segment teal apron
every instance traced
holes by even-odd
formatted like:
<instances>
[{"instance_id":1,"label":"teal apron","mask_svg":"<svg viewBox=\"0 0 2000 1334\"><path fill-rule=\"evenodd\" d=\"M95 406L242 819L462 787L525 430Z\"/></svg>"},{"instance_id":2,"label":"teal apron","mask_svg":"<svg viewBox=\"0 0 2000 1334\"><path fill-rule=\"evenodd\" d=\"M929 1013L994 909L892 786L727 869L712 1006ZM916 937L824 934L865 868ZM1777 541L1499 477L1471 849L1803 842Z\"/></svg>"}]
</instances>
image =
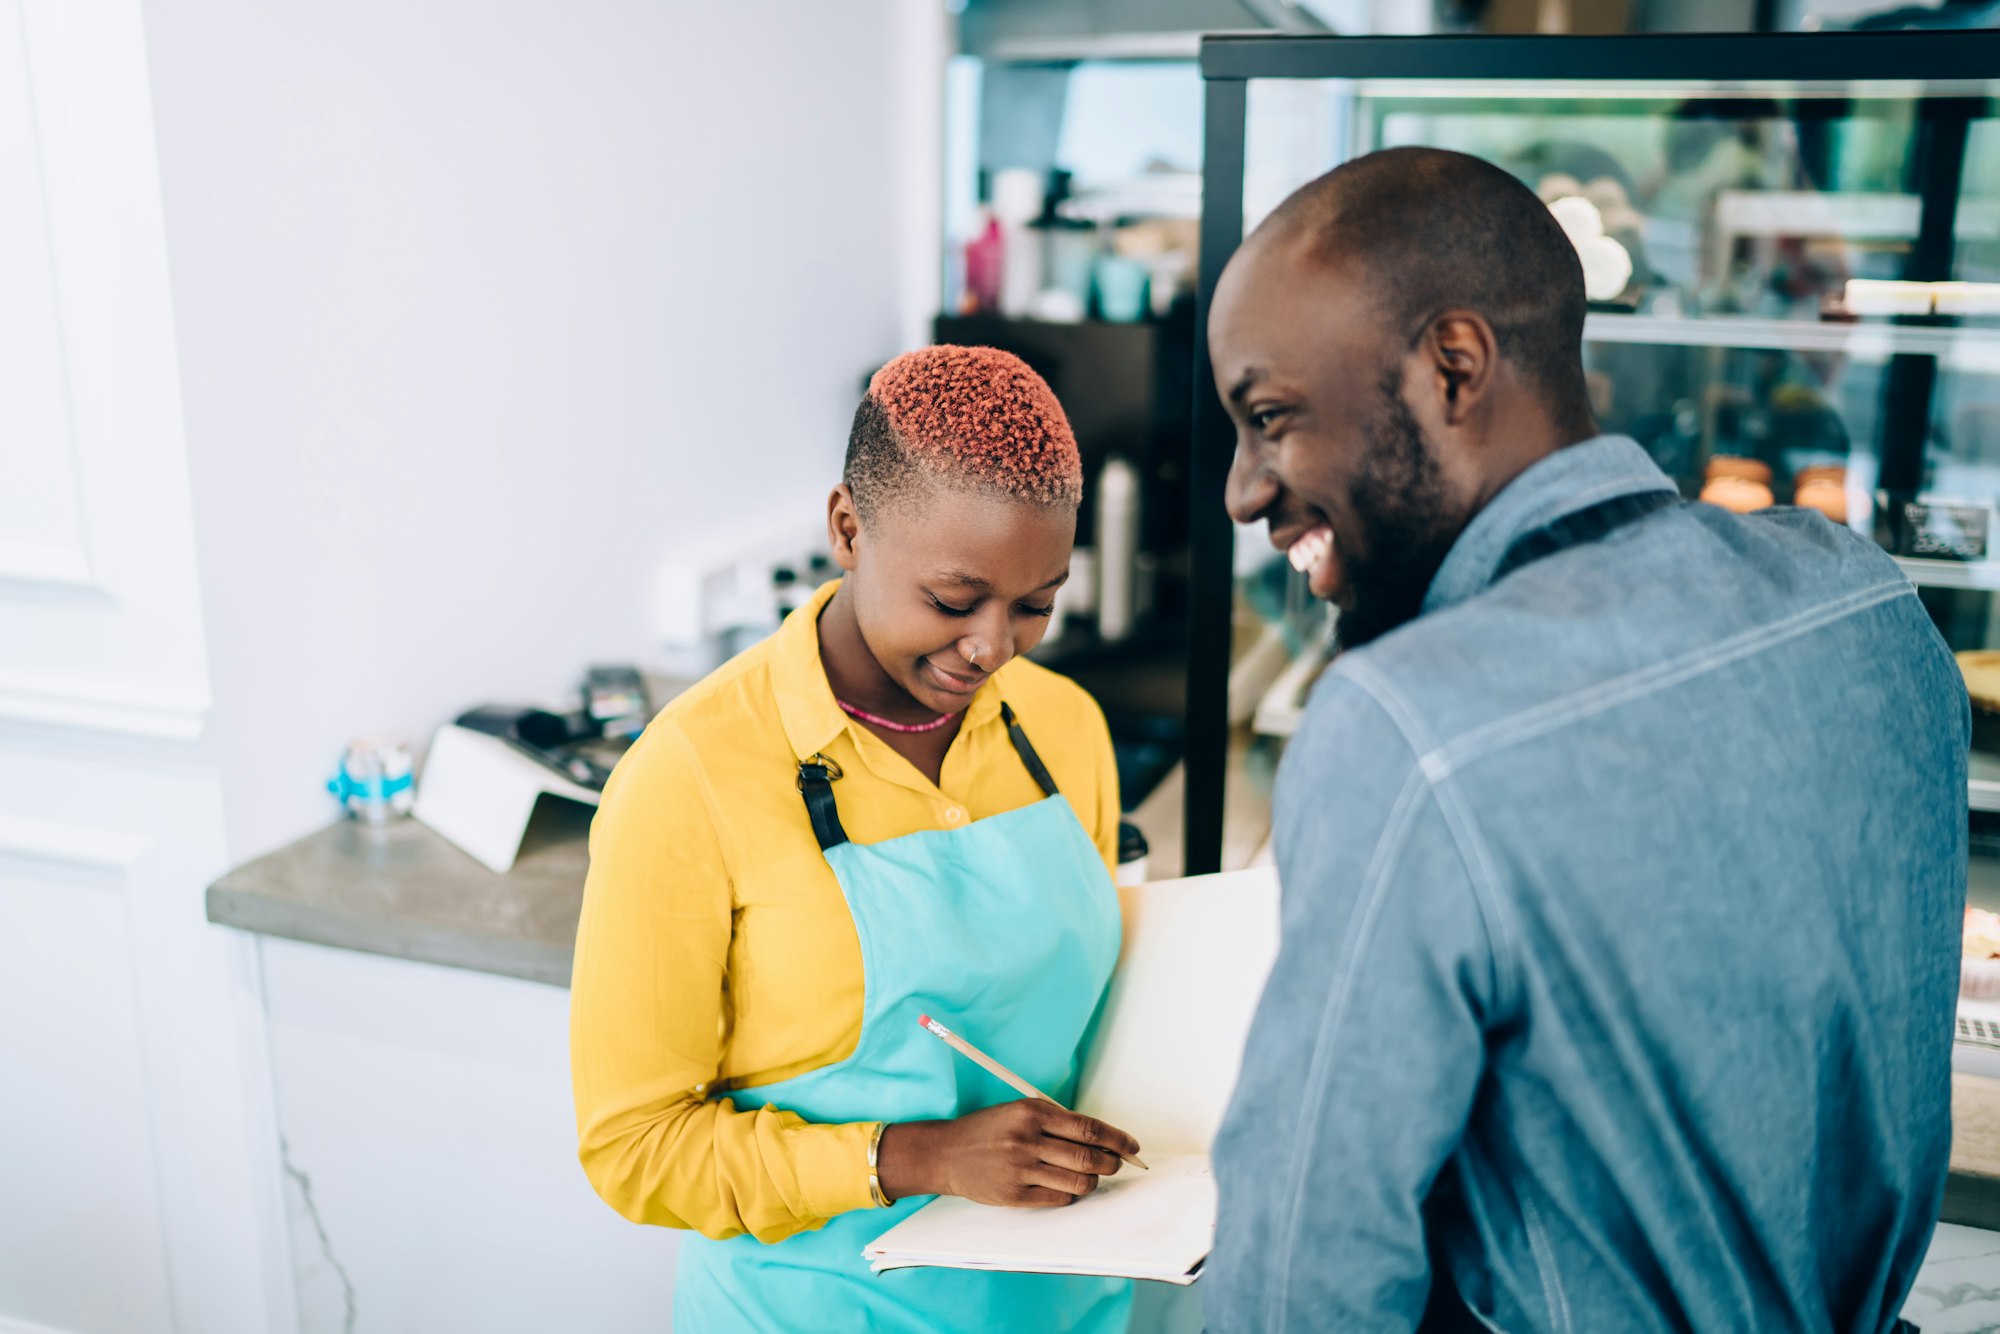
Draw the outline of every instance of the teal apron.
<instances>
[{"instance_id":1,"label":"teal apron","mask_svg":"<svg viewBox=\"0 0 2000 1334\"><path fill-rule=\"evenodd\" d=\"M1105 992L1119 950L1121 929L1115 888L1098 851L1040 761L1010 709L1001 713L1019 756L1046 795L1041 801L952 830L925 830L870 845L851 844L840 826L830 783L840 771L817 755L799 765L798 781L819 843L838 880L857 929L864 971L864 1007L858 1045L850 1058L791 1079L726 1095L741 1109L773 1105L819 1123L949 1119L1020 1096L918 1026L925 1012L972 1040L1031 1083L1066 1101L1073 1087L1081 1046ZM873 1275L862 1257L863 1247L932 1198L915 1197L840 1215L821 1228L768 1245L746 1235L723 1241L684 1237L675 1291L674 1324L679 1334L836 1330L985 1334L1124 1331L1133 1293L1125 1280L918 1268Z\"/></svg>"}]
</instances>

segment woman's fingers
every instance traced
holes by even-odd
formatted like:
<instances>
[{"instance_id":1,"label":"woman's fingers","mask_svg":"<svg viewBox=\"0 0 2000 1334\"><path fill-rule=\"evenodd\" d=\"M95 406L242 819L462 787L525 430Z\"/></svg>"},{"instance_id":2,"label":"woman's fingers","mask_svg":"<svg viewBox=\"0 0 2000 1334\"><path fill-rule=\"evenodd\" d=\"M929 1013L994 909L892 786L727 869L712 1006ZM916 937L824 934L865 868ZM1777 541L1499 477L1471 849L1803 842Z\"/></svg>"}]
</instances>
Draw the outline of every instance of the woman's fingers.
<instances>
[{"instance_id":1,"label":"woman's fingers","mask_svg":"<svg viewBox=\"0 0 2000 1334\"><path fill-rule=\"evenodd\" d=\"M1101 1179L1097 1176L1074 1171L1044 1162L1022 1174L1028 1190L1045 1190L1065 1197L1059 1202L1066 1203L1095 1191Z\"/></svg>"},{"instance_id":2,"label":"woman's fingers","mask_svg":"<svg viewBox=\"0 0 2000 1334\"><path fill-rule=\"evenodd\" d=\"M1122 1164L1115 1154L1067 1139L1044 1135L1039 1147L1042 1160L1052 1165L1099 1177L1117 1174Z\"/></svg>"},{"instance_id":3,"label":"woman's fingers","mask_svg":"<svg viewBox=\"0 0 2000 1334\"><path fill-rule=\"evenodd\" d=\"M1135 1155L1139 1152L1139 1144L1130 1134L1096 1119L1043 1103L1036 1106L1040 1109L1042 1129L1045 1134L1118 1154Z\"/></svg>"},{"instance_id":4,"label":"woman's fingers","mask_svg":"<svg viewBox=\"0 0 2000 1334\"><path fill-rule=\"evenodd\" d=\"M1024 1100L990 1107L947 1122L903 1124L883 1133L881 1164L885 1187L894 1170L912 1181L941 1179L946 1192L996 1206L1057 1207L1094 1191L1102 1179L1121 1170L1117 1149L1138 1147L1132 1137L1104 1123L1038 1100ZM928 1177L919 1169L931 1162ZM908 1172L906 1159L917 1163Z\"/></svg>"}]
</instances>

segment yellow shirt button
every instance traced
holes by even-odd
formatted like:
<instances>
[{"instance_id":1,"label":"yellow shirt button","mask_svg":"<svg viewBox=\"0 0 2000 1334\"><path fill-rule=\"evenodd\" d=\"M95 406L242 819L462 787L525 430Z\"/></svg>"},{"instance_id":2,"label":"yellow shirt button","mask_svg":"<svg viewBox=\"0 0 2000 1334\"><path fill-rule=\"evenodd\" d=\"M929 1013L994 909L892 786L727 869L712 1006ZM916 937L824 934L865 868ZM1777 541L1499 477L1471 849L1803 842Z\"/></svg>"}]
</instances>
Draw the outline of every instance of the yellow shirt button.
<instances>
[{"instance_id":1,"label":"yellow shirt button","mask_svg":"<svg viewBox=\"0 0 2000 1334\"><path fill-rule=\"evenodd\" d=\"M947 824L958 824L966 819L966 811L960 807L954 806L947 809L945 813Z\"/></svg>"}]
</instances>

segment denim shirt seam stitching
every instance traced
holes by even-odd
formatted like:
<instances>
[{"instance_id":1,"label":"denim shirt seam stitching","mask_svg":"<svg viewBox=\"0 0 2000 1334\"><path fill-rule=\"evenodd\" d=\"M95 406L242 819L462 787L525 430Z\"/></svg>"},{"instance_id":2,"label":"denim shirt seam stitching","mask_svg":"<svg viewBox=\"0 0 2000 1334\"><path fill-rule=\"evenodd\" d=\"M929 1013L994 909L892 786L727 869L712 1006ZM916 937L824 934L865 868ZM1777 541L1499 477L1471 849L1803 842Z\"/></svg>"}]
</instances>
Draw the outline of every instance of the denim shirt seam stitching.
<instances>
[{"instance_id":1,"label":"denim shirt seam stitching","mask_svg":"<svg viewBox=\"0 0 2000 1334\"><path fill-rule=\"evenodd\" d=\"M1421 768L1431 755L1441 750L1442 746L1415 705L1393 685L1365 656L1354 655L1336 661L1336 668L1368 696L1396 727L1403 740Z\"/></svg>"},{"instance_id":2,"label":"denim shirt seam stitching","mask_svg":"<svg viewBox=\"0 0 2000 1334\"><path fill-rule=\"evenodd\" d=\"M1355 970L1351 966L1332 973L1340 982L1328 993L1307 1072L1298 1141L1294 1146L1291 1167L1293 1189L1279 1254L1265 1305L1273 1327L1282 1329L1287 1312L1291 1269L1300 1215L1304 1209L1307 1149L1316 1136L1316 1113L1324 1098L1333 1062L1333 1050L1353 991ZM1371 935L1385 886L1389 883L1414 823L1418 794L1429 791L1419 768L1413 764L1400 790L1370 864L1358 910L1358 923L1345 952L1346 962L1358 957Z\"/></svg>"},{"instance_id":3,"label":"denim shirt seam stitching","mask_svg":"<svg viewBox=\"0 0 2000 1334\"><path fill-rule=\"evenodd\" d=\"M1524 1225L1536 1264L1552 1326L1559 1330L1567 1331L1573 1329L1566 1296L1549 1237L1531 1198L1524 1192L1518 1196Z\"/></svg>"},{"instance_id":4,"label":"denim shirt seam stitching","mask_svg":"<svg viewBox=\"0 0 2000 1334\"><path fill-rule=\"evenodd\" d=\"M1433 763L1444 751L1415 705L1370 665L1359 661L1350 667L1354 684L1370 696L1397 727L1406 745L1418 755L1417 765L1451 840L1487 936L1492 1001L1496 1014L1510 1014L1517 1008L1520 983L1514 948L1515 933L1503 905L1498 876L1491 853L1459 784L1451 783L1451 771Z\"/></svg>"},{"instance_id":5,"label":"denim shirt seam stitching","mask_svg":"<svg viewBox=\"0 0 2000 1334\"><path fill-rule=\"evenodd\" d=\"M1422 764L1435 780L1451 776L1471 762L1564 727L1584 717L1645 698L1739 660L1915 591L1906 581L1872 585L1674 659L1642 668L1482 725L1423 756Z\"/></svg>"},{"instance_id":6,"label":"denim shirt seam stitching","mask_svg":"<svg viewBox=\"0 0 2000 1334\"><path fill-rule=\"evenodd\" d=\"M1521 983L1514 945L1516 935L1503 904L1498 875L1487 840L1480 831L1461 786L1447 776L1440 781L1426 777L1432 798L1444 822L1486 930L1494 1010L1490 1020L1519 1012Z\"/></svg>"}]
</instances>

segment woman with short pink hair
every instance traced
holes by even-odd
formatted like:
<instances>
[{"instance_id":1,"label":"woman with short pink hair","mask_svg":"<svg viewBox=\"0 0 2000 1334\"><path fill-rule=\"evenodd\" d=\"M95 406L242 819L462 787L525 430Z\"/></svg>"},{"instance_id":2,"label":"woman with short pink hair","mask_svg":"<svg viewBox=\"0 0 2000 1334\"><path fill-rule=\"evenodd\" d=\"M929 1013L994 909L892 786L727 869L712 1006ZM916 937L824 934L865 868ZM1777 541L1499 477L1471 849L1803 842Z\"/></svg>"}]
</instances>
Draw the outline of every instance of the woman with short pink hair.
<instances>
[{"instance_id":1,"label":"woman with short pink hair","mask_svg":"<svg viewBox=\"0 0 2000 1334\"><path fill-rule=\"evenodd\" d=\"M597 817L573 982L572 1051L582 1164L598 1192L627 1218L701 1233L683 1242L674 1313L678 1330L1109 1331L1126 1327L1132 1293L1125 1281L927 1268L872 1274L862 1248L931 1196L949 1193L996 1205L1056 1208L1090 1192L1140 1146L1118 1129L1019 1095L918 1027L933 1015L1055 1098L1066 1099L1120 945L1114 867L1120 803L1110 741L1100 710L1079 687L1020 656L1040 640L1070 566L1082 470L1069 424L1045 381L1015 356L989 348L931 347L898 358L876 374L854 418L843 476L826 507L830 550L842 571L775 633L669 704L616 769Z\"/></svg>"}]
</instances>

